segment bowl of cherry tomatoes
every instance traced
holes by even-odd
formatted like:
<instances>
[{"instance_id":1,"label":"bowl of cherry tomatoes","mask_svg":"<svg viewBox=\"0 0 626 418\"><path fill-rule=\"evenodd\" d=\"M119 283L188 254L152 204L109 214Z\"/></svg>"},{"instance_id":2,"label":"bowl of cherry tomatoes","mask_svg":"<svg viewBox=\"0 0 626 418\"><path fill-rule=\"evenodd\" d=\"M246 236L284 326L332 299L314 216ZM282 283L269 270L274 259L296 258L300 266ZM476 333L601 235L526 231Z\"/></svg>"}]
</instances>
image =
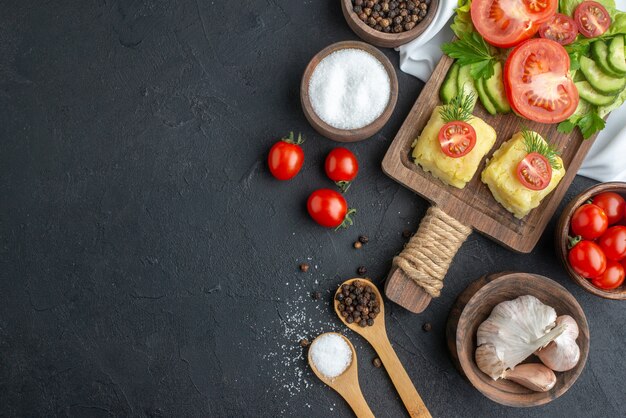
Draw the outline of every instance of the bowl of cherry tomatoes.
<instances>
[{"instance_id":1,"label":"bowl of cherry tomatoes","mask_svg":"<svg viewBox=\"0 0 626 418\"><path fill-rule=\"evenodd\" d=\"M565 268L573 280L586 290L598 296L609 299L626 300L626 182L612 182L595 185L579 195L569 203L563 211L556 228L556 243L557 251Z\"/></svg>"}]
</instances>

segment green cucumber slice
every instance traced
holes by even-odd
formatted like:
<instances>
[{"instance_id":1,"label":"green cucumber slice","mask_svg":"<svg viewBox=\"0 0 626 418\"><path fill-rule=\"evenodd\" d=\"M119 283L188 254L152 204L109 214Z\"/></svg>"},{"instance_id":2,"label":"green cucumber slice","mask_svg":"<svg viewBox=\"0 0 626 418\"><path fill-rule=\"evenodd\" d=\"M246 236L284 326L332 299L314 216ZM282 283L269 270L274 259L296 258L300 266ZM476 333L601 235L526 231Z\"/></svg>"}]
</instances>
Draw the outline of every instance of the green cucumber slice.
<instances>
[{"instance_id":1,"label":"green cucumber slice","mask_svg":"<svg viewBox=\"0 0 626 418\"><path fill-rule=\"evenodd\" d=\"M579 97L594 105L604 106L610 104L616 99L616 95L604 95L598 92L586 81L581 81L575 83L579 93Z\"/></svg>"},{"instance_id":2,"label":"green cucumber slice","mask_svg":"<svg viewBox=\"0 0 626 418\"><path fill-rule=\"evenodd\" d=\"M447 74L440 88L440 99L444 104L448 104L458 93L457 80L460 66L456 61L449 69Z\"/></svg>"},{"instance_id":3,"label":"green cucumber slice","mask_svg":"<svg viewBox=\"0 0 626 418\"><path fill-rule=\"evenodd\" d=\"M482 78L478 78L475 83L479 98L483 106L489 114L494 115L497 113L496 107L494 105L491 101L485 90L485 80Z\"/></svg>"},{"instance_id":4,"label":"green cucumber slice","mask_svg":"<svg viewBox=\"0 0 626 418\"><path fill-rule=\"evenodd\" d=\"M588 82L589 82L594 89L603 94L608 95L619 93L626 85L626 78L616 78L605 74L595 62L586 56L581 56L580 61L580 68Z\"/></svg>"},{"instance_id":5,"label":"green cucumber slice","mask_svg":"<svg viewBox=\"0 0 626 418\"><path fill-rule=\"evenodd\" d=\"M622 76L626 74L626 62L624 48L624 36L615 36L612 40L608 48L608 63L614 71L618 72L622 74Z\"/></svg>"},{"instance_id":6,"label":"green cucumber slice","mask_svg":"<svg viewBox=\"0 0 626 418\"><path fill-rule=\"evenodd\" d=\"M498 61L494 66L494 75L485 81L485 91L498 112L501 113L507 113L511 111L505 91L503 82L502 71L502 64Z\"/></svg>"},{"instance_id":7,"label":"green cucumber slice","mask_svg":"<svg viewBox=\"0 0 626 418\"><path fill-rule=\"evenodd\" d=\"M591 49L592 55L596 63L601 69L605 73L613 77L620 77L623 75L613 70L609 64L608 59L609 49L607 45L603 42L598 40L592 44Z\"/></svg>"},{"instance_id":8,"label":"green cucumber slice","mask_svg":"<svg viewBox=\"0 0 626 418\"><path fill-rule=\"evenodd\" d=\"M475 105L478 98L478 94L473 80L470 73L470 65L460 67L459 72L457 79L457 86L459 93L463 93L464 95L468 95L472 94L474 99L473 101L471 110L473 111Z\"/></svg>"}]
</instances>

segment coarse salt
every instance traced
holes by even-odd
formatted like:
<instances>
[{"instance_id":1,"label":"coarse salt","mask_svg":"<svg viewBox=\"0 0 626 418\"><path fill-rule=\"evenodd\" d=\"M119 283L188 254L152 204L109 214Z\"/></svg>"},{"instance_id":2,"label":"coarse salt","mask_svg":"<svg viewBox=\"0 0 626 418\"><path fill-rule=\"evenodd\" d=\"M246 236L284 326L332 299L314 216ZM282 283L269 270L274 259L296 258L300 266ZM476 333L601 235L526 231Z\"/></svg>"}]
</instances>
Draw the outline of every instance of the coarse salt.
<instances>
[{"instance_id":1,"label":"coarse salt","mask_svg":"<svg viewBox=\"0 0 626 418\"><path fill-rule=\"evenodd\" d=\"M334 128L343 129L356 129L364 127L375 121L384 111L390 99L391 82L388 74L383 65L379 60L369 53L360 49L341 49L330 54L320 61L314 70L309 82L309 96L313 110L323 121Z\"/></svg>"},{"instance_id":2,"label":"coarse salt","mask_svg":"<svg viewBox=\"0 0 626 418\"><path fill-rule=\"evenodd\" d=\"M310 353L311 359L318 371L328 378L332 379L341 375L348 367L352 361L352 352L350 347L343 337L337 334L329 333L322 335L315 339L310 348Z\"/></svg>"}]
</instances>

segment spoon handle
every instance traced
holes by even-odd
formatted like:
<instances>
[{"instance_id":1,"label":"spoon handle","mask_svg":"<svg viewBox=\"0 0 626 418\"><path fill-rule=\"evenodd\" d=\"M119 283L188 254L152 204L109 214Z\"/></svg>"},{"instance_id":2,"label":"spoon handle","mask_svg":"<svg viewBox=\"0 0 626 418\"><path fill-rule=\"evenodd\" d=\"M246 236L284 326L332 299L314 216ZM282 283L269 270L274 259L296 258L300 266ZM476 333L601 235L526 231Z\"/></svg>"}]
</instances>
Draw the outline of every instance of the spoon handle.
<instances>
[{"instance_id":1,"label":"spoon handle","mask_svg":"<svg viewBox=\"0 0 626 418\"><path fill-rule=\"evenodd\" d=\"M384 338L377 338L370 341L378 354L384 366L404 404L410 416L414 418L430 418L431 415L425 405L392 347L385 333Z\"/></svg>"},{"instance_id":2,"label":"spoon handle","mask_svg":"<svg viewBox=\"0 0 626 418\"><path fill-rule=\"evenodd\" d=\"M340 391L336 389L340 394L347 402L350 406L358 418L375 418L375 417L367 403L364 397L358 384L344 387L343 390Z\"/></svg>"}]
</instances>

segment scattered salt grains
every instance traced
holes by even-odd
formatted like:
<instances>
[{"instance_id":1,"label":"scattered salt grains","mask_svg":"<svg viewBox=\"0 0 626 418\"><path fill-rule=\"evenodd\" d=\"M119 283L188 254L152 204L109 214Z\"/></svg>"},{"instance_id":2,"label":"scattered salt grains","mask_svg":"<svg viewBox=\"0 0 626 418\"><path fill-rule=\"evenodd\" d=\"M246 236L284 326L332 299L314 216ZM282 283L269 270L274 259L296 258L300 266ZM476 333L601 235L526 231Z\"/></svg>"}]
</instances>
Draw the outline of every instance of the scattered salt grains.
<instances>
[{"instance_id":1,"label":"scattered salt grains","mask_svg":"<svg viewBox=\"0 0 626 418\"><path fill-rule=\"evenodd\" d=\"M338 377L348 368L352 361L352 352L349 345L340 335L332 333L328 333L322 335L315 339L310 349L310 356L318 371L328 378L332 379Z\"/></svg>"},{"instance_id":2,"label":"scattered salt grains","mask_svg":"<svg viewBox=\"0 0 626 418\"><path fill-rule=\"evenodd\" d=\"M309 96L313 110L322 120L331 126L340 129L356 129L364 127L371 123L383 113L390 99L391 83L384 66L379 60L369 53L359 49L341 49L330 54L320 61L314 70L309 82Z\"/></svg>"}]
</instances>

